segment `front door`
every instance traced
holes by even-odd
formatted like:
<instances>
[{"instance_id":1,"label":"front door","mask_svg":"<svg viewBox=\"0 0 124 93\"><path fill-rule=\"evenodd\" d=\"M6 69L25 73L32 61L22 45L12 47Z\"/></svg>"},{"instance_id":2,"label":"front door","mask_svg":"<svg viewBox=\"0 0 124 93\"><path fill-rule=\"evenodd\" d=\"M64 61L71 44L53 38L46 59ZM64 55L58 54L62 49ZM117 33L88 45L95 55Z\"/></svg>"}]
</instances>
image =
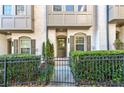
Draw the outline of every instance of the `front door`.
<instances>
[{"instance_id":1,"label":"front door","mask_svg":"<svg viewBox=\"0 0 124 93\"><path fill-rule=\"evenodd\" d=\"M57 38L57 56L60 57L66 57L66 38Z\"/></svg>"}]
</instances>

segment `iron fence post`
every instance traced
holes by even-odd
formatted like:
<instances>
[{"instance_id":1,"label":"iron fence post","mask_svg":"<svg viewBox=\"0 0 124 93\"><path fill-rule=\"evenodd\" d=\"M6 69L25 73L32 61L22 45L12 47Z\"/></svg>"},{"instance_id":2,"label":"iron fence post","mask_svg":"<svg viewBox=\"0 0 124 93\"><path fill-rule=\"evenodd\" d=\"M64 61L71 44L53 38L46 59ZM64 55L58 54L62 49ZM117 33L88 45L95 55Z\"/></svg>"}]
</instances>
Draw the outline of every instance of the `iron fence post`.
<instances>
[{"instance_id":1,"label":"iron fence post","mask_svg":"<svg viewBox=\"0 0 124 93\"><path fill-rule=\"evenodd\" d=\"M79 77L77 77L76 84L76 86L80 86L80 82ZM77 63L80 63L80 57L77 57L76 60ZM75 68L77 69L79 68ZM77 71L78 70L76 70L76 71ZM78 74L79 74L79 73L78 72Z\"/></svg>"},{"instance_id":2,"label":"iron fence post","mask_svg":"<svg viewBox=\"0 0 124 93\"><path fill-rule=\"evenodd\" d=\"M5 56L4 65L4 87L7 87L7 58Z\"/></svg>"},{"instance_id":3,"label":"iron fence post","mask_svg":"<svg viewBox=\"0 0 124 93\"><path fill-rule=\"evenodd\" d=\"M124 81L124 55L123 57L123 83Z\"/></svg>"}]
</instances>

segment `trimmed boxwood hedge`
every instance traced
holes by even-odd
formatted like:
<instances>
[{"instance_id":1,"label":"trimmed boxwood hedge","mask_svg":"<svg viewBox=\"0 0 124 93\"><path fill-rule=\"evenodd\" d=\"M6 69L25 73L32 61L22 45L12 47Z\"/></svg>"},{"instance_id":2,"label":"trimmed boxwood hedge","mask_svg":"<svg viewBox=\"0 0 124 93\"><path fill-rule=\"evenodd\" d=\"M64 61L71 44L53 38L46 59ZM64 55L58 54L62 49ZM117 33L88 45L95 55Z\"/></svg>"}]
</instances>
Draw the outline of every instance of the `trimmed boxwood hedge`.
<instances>
[{"instance_id":1,"label":"trimmed boxwood hedge","mask_svg":"<svg viewBox=\"0 0 124 93\"><path fill-rule=\"evenodd\" d=\"M4 62L8 63L7 64L7 84L11 85L13 84L17 84L27 82L38 81L40 76L40 71L39 66L41 61L41 57L39 56L32 55L28 54L17 54L15 55L6 55L0 56L0 70L3 70L4 68ZM3 78L3 73L1 73L0 78L1 81Z\"/></svg>"},{"instance_id":2,"label":"trimmed boxwood hedge","mask_svg":"<svg viewBox=\"0 0 124 93\"><path fill-rule=\"evenodd\" d=\"M76 80L81 83L82 82L93 82L95 84L97 82L104 82L119 83L123 82L123 76L124 78L123 72L124 62L123 64L124 60L124 50L112 50L110 51L75 51L71 52L71 56L72 60L70 66L71 64L71 69L73 73Z\"/></svg>"},{"instance_id":3,"label":"trimmed boxwood hedge","mask_svg":"<svg viewBox=\"0 0 124 93\"><path fill-rule=\"evenodd\" d=\"M98 50L96 51L74 51L70 53L71 55L71 57L84 56L90 55L95 56L99 56L102 55L100 56L105 55L119 55L117 54L121 55L119 54L124 54L124 50L108 50L110 51L102 50Z\"/></svg>"}]
</instances>

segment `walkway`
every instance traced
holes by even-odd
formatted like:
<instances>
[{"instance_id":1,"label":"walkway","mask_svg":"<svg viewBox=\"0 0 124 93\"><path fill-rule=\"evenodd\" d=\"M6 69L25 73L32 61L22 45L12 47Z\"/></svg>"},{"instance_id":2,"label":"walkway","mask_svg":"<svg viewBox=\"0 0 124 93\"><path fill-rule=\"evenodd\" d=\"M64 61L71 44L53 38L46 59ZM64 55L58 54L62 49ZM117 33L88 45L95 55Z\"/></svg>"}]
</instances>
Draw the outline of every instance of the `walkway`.
<instances>
[{"instance_id":1,"label":"walkway","mask_svg":"<svg viewBox=\"0 0 124 93\"><path fill-rule=\"evenodd\" d=\"M55 67L54 74L49 85L48 86L48 87L52 86L52 87L56 86L55 87L57 86L60 87L75 86L75 84L74 86L75 82L71 71L69 65L69 58L59 58L55 59Z\"/></svg>"}]
</instances>

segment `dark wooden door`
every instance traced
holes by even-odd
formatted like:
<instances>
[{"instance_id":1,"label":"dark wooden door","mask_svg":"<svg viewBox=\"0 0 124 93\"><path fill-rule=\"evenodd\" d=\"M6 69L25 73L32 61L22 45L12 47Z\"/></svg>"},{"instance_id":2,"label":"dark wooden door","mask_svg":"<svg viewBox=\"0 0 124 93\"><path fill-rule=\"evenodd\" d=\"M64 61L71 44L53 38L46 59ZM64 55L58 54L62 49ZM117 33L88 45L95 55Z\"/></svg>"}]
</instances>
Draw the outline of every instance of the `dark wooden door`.
<instances>
[{"instance_id":1,"label":"dark wooden door","mask_svg":"<svg viewBox=\"0 0 124 93\"><path fill-rule=\"evenodd\" d=\"M57 38L57 56L60 57L66 57L66 38Z\"/></svg>"}]
</instances>

